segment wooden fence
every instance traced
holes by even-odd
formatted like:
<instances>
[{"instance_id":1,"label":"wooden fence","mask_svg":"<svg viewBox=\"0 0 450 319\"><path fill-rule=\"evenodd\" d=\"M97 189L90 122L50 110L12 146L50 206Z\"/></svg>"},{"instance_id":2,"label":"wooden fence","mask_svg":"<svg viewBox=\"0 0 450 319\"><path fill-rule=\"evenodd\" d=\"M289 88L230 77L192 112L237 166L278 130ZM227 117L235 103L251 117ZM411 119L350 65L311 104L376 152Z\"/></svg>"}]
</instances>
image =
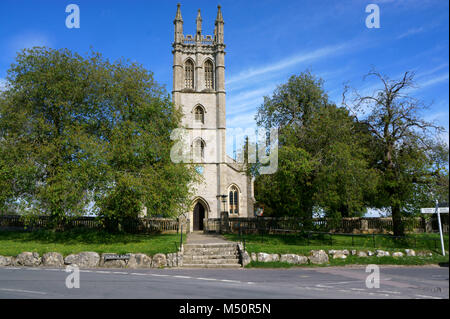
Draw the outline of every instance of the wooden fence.
<instances>
[{"instance_id":1,"label":"wooden fence","mask_svg":"<svg viewBox=\"0 0 450 319\"><path fill-rule=\"evenodd\" d=\"M176 233L180 231L182 224L183 226L183 232L189 231L189 220L182 220L166 218L147 218L140 218L123 226L128 232L135 233ZM25 221L20 215L0 215L0 230L32 230L49 228L51 220L50 220L49 216L41 216L35 217L27 223ZM82 228L95 229L102 229L103 227L100 221L97 217L78 217L68 220L64 225L64 229Z\"/></svg>"},{"instance_id":2,"label":"wooden fence","mask_svg":"<svg viewBox=\"0 0 450 319\"><path fill-rule=\"evenodd\" d=\"M369 218L363 217L359 218L344 218L337 220L321 218L312 219L310 225L306 226L300 219L287 217L278 218L272 217L238 218L219 219L204 219L204 228L205 232L231 232L236 233L241 229L248 233L261 232L273 233L280 232L284 230L294 230L298 231L305 230L321 231L339 233L393 233L393 225L392 218ZM428 219L421 217L403 218L406 233L438 232L438 223L435 215ZM448 214L441 214L441 220L444 234L449 232L449 221Z\"/></svg>"}]
</instances>

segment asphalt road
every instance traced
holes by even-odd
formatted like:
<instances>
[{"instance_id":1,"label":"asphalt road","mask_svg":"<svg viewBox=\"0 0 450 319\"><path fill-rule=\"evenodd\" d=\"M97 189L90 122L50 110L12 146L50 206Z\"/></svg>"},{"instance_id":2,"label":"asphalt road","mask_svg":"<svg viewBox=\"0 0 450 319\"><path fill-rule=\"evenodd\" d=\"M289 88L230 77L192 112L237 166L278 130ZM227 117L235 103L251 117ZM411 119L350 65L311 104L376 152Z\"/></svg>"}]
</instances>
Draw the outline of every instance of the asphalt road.
<instances>
[{"instance_id":1,"label":"asphalt road","mask_svg":"<svg viewBox=\"0 0 450 319\"><path fill-rule=\"evenodd\" d=\"M237 299L257 298L266 299L332 299L336 298L343 299L449 299L449 267L428 266L424 267L408 267L380 266L380 288L366 288L366 279L369 274L364 266L354 266L350 267L333 267L278 269L162 269L142 270L120 269L100 269L80 270L80 288L66 288L66 278L69 274L63 269L0 267L0 299L27 298L73 298L94 299L98 298L169 299L206 299L210 298Z\"/></svg>"}]
</instances>

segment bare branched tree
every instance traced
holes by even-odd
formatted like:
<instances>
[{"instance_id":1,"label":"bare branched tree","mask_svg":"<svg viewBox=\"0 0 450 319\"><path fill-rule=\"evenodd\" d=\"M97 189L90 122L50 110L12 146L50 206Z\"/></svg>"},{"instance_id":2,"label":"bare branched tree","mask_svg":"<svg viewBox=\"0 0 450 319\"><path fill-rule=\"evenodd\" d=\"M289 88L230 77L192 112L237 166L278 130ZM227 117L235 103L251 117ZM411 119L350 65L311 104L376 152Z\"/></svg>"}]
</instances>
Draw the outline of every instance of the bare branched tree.
<instances>
[{"instance_id":1,"label":"bare branched tree","mask_svg":"<svg viewBox=\"0 0 450 319\"><path fill-rule=\"evenodd\" d=\"M400 79L392 80L373 69L364 78L375 77L382 82L381 88L376 90L371 94L362 94L355 89L349 94L350 88L346 84L343 95L343 105L353 113L360 123L364 124L372 134L379 148L379 168L384 178L383 189L386 200L384 204L390 207L394 226L394 235L403 235L404 231L401 217L408 191L407 183L425 183L427 175L437 175L430 169L433 165L429 163L431 158L429 154L435 148L437 135L445 130L434 123L425 120L419 116L429 106L411 95L411 89L416 88L414 81L414 72L406 71Z\"/></svg>"}]
</instances>

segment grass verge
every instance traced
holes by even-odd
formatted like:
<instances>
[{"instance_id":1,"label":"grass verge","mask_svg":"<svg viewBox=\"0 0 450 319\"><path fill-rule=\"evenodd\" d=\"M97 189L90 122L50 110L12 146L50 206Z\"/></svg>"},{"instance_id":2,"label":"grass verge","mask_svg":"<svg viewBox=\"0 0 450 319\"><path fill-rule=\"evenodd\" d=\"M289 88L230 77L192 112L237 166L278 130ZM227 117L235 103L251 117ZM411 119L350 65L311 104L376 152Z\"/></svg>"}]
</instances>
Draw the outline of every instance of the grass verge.
<instances>
[{"instance_id":1,"label":"grass verge","mask_svg":"<svg viewBox=\"0 0 450 319\"><path fill-rule=\"evenodd\" d=\"M330 258L330 262L327 264L318 265L310 264L295 265L284 262L257 262L253 261L245 267L248 268L281 268L304 267L318 267L335 266L358 265L366 265L370 264L385 265L428 265L433 264L446 265L448 268L449 256L433 255L432 257L403 257L399 258L393 257L364 257L348 256L347 259L334 259Z\"/></svg>"},{"instance_id":2,"label":"grass verge","mask_svg":"<svg viewBox=\"0 0 450 319\"><path fill-rule=\"evenodd\" d=\"M376 237L374 242L372 235L365 237L361 236L333 235L332 237L325 235L308 238L297 235L264 235L264 236L252 234L253 235L245 235L246 249L249 253L255 253L262 252L272 254L295 254L308 256L311 250L325 250L340 249L372 251L379 249L391 252L399 251L404 252L404 249L411 248L417 251L427 251L432 252L433 257L423 257L419 256L411 257L375 257L377 256L365 257L349 256L345 259L334 259L330 258L330 263L323 265L313 265L309 264L301 265L295 265L287 263L277 262L252 262L246 267L251 268L280 268L330 266L342 266L354 264L407 265L448 264L449 260L448 253L445 257L441 255L441 250L439 234L415 234L407 235L404 240L399 240L388 236ZM240 241L240 237L235 234L226 234L225 237L229 240L236 241ZM449 236L445 235L445 246L447 251Z\"/></svg>"},{"instance_id":3,"label":"grass verge","mask_svg":"<svg viewBox=\"0 0 450 319\"><path fill-rule=\"evenodd\" d=\"M132 253L143 253L149 255L153 255L157 253L169 253L176 252L179 245L180 238L179 234L126 234L122 233L116 234L112 234L102 231L77 229L72 231L62 232L55 232L44 230L29 232L0 231L0 255L9 256L15 256L22 252L37 252L41 255L48 252L58 252L66 256L73 253L77 253L85 251L91 251L99 253L115 253L119 254ZM185 235L182 240L185 242Z\"/></svg>"}]
</instances>

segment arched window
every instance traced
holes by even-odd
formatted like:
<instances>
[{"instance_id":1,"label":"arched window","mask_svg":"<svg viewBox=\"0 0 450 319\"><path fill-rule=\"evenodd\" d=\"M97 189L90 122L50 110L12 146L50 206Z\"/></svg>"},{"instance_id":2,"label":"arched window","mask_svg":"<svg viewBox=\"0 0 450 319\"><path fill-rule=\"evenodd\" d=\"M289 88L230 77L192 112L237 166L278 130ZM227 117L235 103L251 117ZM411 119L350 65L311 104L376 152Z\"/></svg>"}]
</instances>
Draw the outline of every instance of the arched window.
<instances>
[{"instance_id":1,"label":"arched window","mask_svg":"<svg viewBox=\"0 0 450 319\"><path fill-rule=\"evenodd\" d=\"M192 61L191 60L187 60L185 64L185 87L193 89L194 87L194 65Z\"/></svg>"},{"instance_id":2,"label":"arched window","mask_svg":"<svg viewBox=\"0 0 450 319\"><path fill-rule=\"evenodd\" d=\"M205 143L204 142L201 138L199 138L195 140L193 144L194 162L202 162L204 158Z\"/></svg>"},{"instance_id":3,"label":"arched window","mask_svg":"<svg viewBox=\"0 0 450 319\"><path fill-rule=\"evenodd\" d=\"M214 80L213 65L211 61L207 60L205 63L205 84L206 88L211 89L215 88L214 87Z\"/></svg>"},{"instance_id":4,"label":"arched window","mask_svg":"<svg viewBox=\"0 0 450 319\"><path fill-rule=\"evenodd\" d=\"M196 122L199 122L204 123L204 111L202 107L201 106L197 106L194 111L194 118Z\"/></svg>"},{"instance_id":5,"label":"arched window","mask_svg":"<svg viewBox=\"0 0 450 319\"><path fill-rule=\"evenodd\" d=\"M233 186L230 188L229 195L229 211L230 215L235 214L239 214L239 197L238 199L239 193L237 187Z\"/></svg>"}]
</instances>

